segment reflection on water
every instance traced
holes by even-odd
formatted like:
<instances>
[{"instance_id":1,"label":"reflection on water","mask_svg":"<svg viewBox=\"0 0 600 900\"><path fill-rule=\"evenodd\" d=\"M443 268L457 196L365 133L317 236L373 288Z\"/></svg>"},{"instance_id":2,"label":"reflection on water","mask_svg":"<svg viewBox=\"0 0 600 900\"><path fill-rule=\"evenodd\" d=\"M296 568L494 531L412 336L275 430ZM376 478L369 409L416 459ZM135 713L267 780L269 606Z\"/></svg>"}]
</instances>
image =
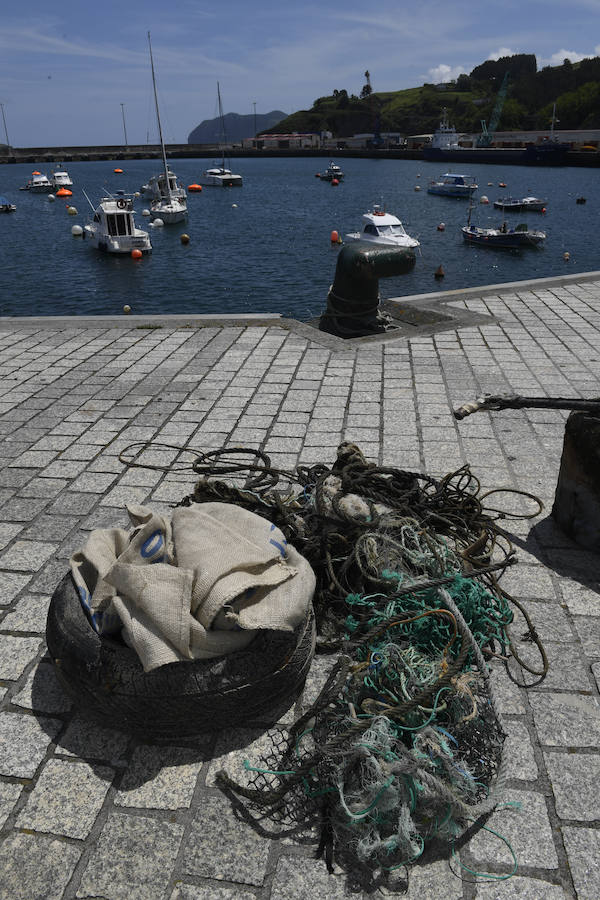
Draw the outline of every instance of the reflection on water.
<instances>
[{"instance_id":1,"label":"reflection on water","mask_svg":"<svg viewBox=\"0 0 600 900\"><path fill-rule=\"evenodd\" d=\"M540 196L548 199L548 213L504 213L513 226L523 221L548 233L544 248L517 253L465 246L460 230L468 215L468 201L429 195L426 190L428 180L446 170L443 163L366 159L343 159L346 179L336 187L315 177L329 159L295 159L238 159L232 167L244 176L243 188L208 188L188 196L189 221L163 229L150 229L154 252L140 261L100 254L83 239L71 236L72 224L85 224L91 211L82 190L95 202L108 190L136 191L161 166L151 159L121 163L125 174L114 174L115 162L69 163L66 167L74 181L72 203L79 215L67 216L65 200L20 191L35 165L2 166L0 192L18 206L15 214L0 216L0 260L2 279L0 315L120 314L127 303L135 314L274 312L305 319L322 311L333 278L339 245L329 243L332 229L343 235L358 228L361 214L377 202L401 218L408 232L422 241L420 253L412 273L380 282L382 298L599 270L600 250L596 236L600 195L596 170L492 165L460 165L458 170L475 176L479 184L471 220L477 224L500 224L503 214L491 205L499 196ZM171 166L184 186L197 180L207 160L173 160ZM148 226L141 214L145 201L136 201L138 227ZM433 278L438 265L443 265L445 279ZM183 231L191 236L188 246L179 241ZM481 194L489 196L489 205L478 204ZM587 204L575 204L578 196L586 196Z\"/></svg>"}]
</instances>

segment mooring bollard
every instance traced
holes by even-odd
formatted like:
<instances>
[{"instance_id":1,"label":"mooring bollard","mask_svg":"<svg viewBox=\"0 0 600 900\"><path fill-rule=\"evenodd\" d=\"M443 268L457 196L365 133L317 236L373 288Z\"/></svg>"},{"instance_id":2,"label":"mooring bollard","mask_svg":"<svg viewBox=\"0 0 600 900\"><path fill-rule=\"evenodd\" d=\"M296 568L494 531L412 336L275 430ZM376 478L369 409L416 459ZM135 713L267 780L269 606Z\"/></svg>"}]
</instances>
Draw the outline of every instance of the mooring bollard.
<instances>
[{"instance_id":1,"label":"mooring bollard","mask_svg":"<svg viewBox=\"0 0 600 900\"><path fill-rule=\"evenodd\" d=\"M321 315L319 329L338 336L349 338L381 333L394 327L388 318L379 312L379 278L405 274L414 267L416 259L414 250L383 245L378 246L358 241L342 248L339 254L334 281L328 293L326 312Z\"/></svg>"},{"instance_id":2,"label":"mooring bollard","mask_svg":"<svg viewBox=\"0 0 600 900\"><path fill-rule=\"evenodd\" d=\"M571 412L566 423L560 467L552 513L553 517L561 529L582 547L600 553L600 416L583 412Z\"/></svg>"}]
</instances>

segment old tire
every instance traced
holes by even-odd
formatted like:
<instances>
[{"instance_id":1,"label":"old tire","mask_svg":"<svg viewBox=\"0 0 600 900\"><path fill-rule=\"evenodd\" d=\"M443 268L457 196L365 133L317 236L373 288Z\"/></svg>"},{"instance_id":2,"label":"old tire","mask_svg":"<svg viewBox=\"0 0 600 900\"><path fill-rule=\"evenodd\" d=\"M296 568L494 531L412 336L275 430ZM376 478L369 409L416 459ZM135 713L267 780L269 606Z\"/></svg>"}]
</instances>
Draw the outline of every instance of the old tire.
<instances>
[{"instance_id":1,"label":"old tire","mask_svg":"<svg viewBox=\"0 0 600 900\"><path fill-rule=\"evenodd\" d=\"M99 636L92 628L84 611L71 576L68 572L55 589L49 608L46 627L46 641L60 681L82 712L106 726L126 731L146 740L173 742L217 729L269 718L270 713L301 686L310 667L315 647L315 623L312 608L295 632L264 631L242 652L212 659L171 663L146 673L134 651L119 641Z\"/></svg>"}]
</instances>

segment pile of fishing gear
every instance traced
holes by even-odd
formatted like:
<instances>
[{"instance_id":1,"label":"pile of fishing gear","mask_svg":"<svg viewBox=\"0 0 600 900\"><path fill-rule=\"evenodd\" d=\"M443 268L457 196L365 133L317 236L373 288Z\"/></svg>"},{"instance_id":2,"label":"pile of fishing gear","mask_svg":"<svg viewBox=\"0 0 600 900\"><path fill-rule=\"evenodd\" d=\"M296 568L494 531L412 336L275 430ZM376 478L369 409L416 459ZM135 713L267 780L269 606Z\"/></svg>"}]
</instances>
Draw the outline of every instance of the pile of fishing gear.
<instances>
[{"instance_id":1,"label":"pile of fishing gear","mask_svg":"<svg viewBox=\"0 0 600 900\"><path fill-rule=\"evenodd\" d=\"M238 780L219 772L219 784L245 816L264 833L304 834L311 826L319 829L319 850L331 871L335 860L367 886L418 859L431 848L455 848L496 807L504 779L503 748L505 736L485 657L507 658L514 651L509 630L513 617L510 597L498 584L503 571L515 561L514 549L497 520L505 514L485 508L486 495L467 465L440 479L367 462L357 445L344 443L332 465L298 466L292 473L275 469L263 452L238 448L198 454L192 466L201 479L181 505L218 500L247 508L273 522L312 566L318 580L314 600L318 650L339 655L315 703L288 729L277 727L270 731L271 747L258 766L246 765ZM547 667L544 652L525 610L519 605L542 656L543 670L528 669L542 680Z\"/></svg>"}]
</instances>

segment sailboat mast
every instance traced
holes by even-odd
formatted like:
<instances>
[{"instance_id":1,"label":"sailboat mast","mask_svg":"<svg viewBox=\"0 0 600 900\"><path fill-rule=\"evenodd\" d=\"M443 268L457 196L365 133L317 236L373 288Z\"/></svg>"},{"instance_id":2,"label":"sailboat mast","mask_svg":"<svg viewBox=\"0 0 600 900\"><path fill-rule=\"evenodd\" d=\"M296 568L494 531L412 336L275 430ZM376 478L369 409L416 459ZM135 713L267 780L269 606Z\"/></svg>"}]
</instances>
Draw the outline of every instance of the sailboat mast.
<instances>
[{"instance_id":1,"label":"sailboat mast","mask_svg":"<svg viewBox=\"0 0 600 900\"><path fill-rule=\"evenodd\" d=\"M220 85L217 81L218 104L220 121L221 125L221 139L222 161L222 169L226 168L225 167L225 145L226 137L225 132L224 117L223 113L221 97L220 92Z\"/></svg>"},{"instance_id":2,"label":"sailboat mast","mask_svg":"<svg viewBox=\"0 0 600 900\"><path fill-rule=\"evenodd\" d=\"M156 83L151 42L150 33L148 30L148 39L150 55L152 77L155 103L158 128L162 154L165 178L165 186L168 198L172 199L170 187L167 163L166 154L161 125L157 95Z\"/></svg>"}]
</instances>

